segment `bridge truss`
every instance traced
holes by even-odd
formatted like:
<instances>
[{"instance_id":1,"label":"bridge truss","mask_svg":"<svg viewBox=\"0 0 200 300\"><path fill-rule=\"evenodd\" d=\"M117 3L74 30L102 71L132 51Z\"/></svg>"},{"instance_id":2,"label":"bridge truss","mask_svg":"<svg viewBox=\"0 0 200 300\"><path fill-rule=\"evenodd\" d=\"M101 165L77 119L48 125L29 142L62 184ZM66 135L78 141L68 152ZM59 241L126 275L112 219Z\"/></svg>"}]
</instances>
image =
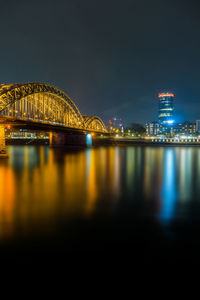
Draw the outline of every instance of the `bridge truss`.
<instances>
[{"instance_id":1,"label":"bridge truss","mask_svg":"<svg viewBox=\"0 0 200 300\"><path fill-rule=\"evenodd\" d=\"M75 104L66 93L49 84L41 83L26 83L24 84L10 84L6 85L4 84L0 85L0 115L16 119L35 122L44 123L52 125L59 125L70 128L95 131L102 133L107 131L102 120L98 117L85 116L83 117Z\"/></svg>"}]
</instances>

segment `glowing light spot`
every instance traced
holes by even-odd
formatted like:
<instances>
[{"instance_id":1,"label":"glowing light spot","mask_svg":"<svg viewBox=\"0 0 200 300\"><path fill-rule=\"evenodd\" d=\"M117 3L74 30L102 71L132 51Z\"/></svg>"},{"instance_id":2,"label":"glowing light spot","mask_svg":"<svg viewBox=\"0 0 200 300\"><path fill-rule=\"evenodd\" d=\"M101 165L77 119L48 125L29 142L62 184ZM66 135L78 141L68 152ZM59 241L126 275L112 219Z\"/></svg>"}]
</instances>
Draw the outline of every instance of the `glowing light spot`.
<instances>
[{"instance_id":1,"label":"glowing light spot","mask_svg":"<svg viewBox=\"0 0 200 300\"><path fill-rule=\"evenodd\" d=\"M86 142L87 146L92 146L92 136L89 132L86 136Z\"/></svg>"}]
</instances>

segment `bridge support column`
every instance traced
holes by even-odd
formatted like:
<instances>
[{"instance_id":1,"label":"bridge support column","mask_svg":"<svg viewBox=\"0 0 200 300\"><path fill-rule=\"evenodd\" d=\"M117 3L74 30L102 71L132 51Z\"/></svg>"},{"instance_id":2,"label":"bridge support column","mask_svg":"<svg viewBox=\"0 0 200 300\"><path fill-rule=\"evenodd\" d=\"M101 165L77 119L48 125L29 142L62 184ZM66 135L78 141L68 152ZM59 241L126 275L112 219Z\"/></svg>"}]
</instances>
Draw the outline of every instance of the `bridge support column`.
<instances>
[{"instance_id":1,"label":"bridge support column","mask_svg":"<svg viewBox=\"0 0 200 300\"><path fill-rule=\"evenodd\" d=\"M1 124L0 125L0 158L3 158L8 157L6 153L6 149L5 138L5 126Z\"/></svg>"},{"instance_id":2,"label":"bridge support column","mask_svg":"<svg viewBox=\"0 0 200 300\"><path fill-rule=\"evenodd\" d=\"M50 132L49 137L49 143L51 147L73 146L80 147L87 147L87 138L86 134L72 134L60 132L59 133L55 132Z\"/></svg>"}]
</instances>

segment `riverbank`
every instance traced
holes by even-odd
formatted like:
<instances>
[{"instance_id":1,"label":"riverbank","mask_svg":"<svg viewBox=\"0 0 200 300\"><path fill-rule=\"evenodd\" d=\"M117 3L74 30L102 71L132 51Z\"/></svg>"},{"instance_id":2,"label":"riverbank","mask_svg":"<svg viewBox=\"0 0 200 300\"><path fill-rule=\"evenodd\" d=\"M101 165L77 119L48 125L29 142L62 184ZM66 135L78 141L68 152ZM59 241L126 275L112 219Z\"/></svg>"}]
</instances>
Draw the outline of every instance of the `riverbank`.
<instances>
[{"instance_id":1,"label":"riverbank","mask_svg":"<svg viewBox=\"0 0 200 300\"><path fill-rule=\"evenodd\" d=\"M157 141L148 140L142 139L133 139L117 138L111 137L105 138L97 137L93 137L92 144L94 147L99 146L129 146L131 145L136 146L171 146L200 146L200 142L198 141L193 142L185 141L184 142L180 141L169 141L171 142L157 140ZM6 145L49 145L49 139L9 139L7 140L6 141ZM69 145L63 146L63 145L60 147L67 147L71 145ZM76 146L72 145L75 147L79 147L80 146ZM83 148L83 146L80 147Z\"/></svg>"},{"instance_id":2,"label":"riverbank","mask_svg":"<svg viewBox=\"0 0 200 300\"><path fill-rule=\"evenodd\" d=\"M139 146L137 145L144 146L200 146L200 141L175 141L163 141L159 140L155 141L143 139L133 139L119 138L115 138L113 137L105 138L98 137L93 139L93 145L95 146L104 145L102 146L109 145L122 145L126 146L128 145Z\"/></svg>"}]
</instances>

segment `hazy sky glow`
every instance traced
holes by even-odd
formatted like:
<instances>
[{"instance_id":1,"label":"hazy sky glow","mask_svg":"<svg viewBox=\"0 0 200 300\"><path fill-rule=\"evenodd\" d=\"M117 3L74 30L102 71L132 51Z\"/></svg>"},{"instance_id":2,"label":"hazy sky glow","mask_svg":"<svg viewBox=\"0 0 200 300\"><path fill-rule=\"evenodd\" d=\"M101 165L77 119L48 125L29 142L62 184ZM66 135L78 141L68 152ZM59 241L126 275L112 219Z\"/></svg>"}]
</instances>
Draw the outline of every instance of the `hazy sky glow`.
<instances>
[{"instance_id":1,"label":"hazy sky glow","mask_svg":"<svg viewBox=\"0 0 200 300\"><path fill-rule=\"evenodd\" d=\"M53 84L63 90L73 99L80 109L81 113L91 115L97 114L106 120L115 115L120 116L128 123L135 122L143 123L157 118L157 109L156 96L158 92L168 90L174 92L176 96L175 108L180 120L187 119L192 121L200 118L200 6L199 1L189 0L125 0L119 1L115 0L64 0L50 1L37 0L15 1L0 1L0 28L1 36L0 59L0 82L4 83L40 81Z\"/></svg>"}]
</instances>

